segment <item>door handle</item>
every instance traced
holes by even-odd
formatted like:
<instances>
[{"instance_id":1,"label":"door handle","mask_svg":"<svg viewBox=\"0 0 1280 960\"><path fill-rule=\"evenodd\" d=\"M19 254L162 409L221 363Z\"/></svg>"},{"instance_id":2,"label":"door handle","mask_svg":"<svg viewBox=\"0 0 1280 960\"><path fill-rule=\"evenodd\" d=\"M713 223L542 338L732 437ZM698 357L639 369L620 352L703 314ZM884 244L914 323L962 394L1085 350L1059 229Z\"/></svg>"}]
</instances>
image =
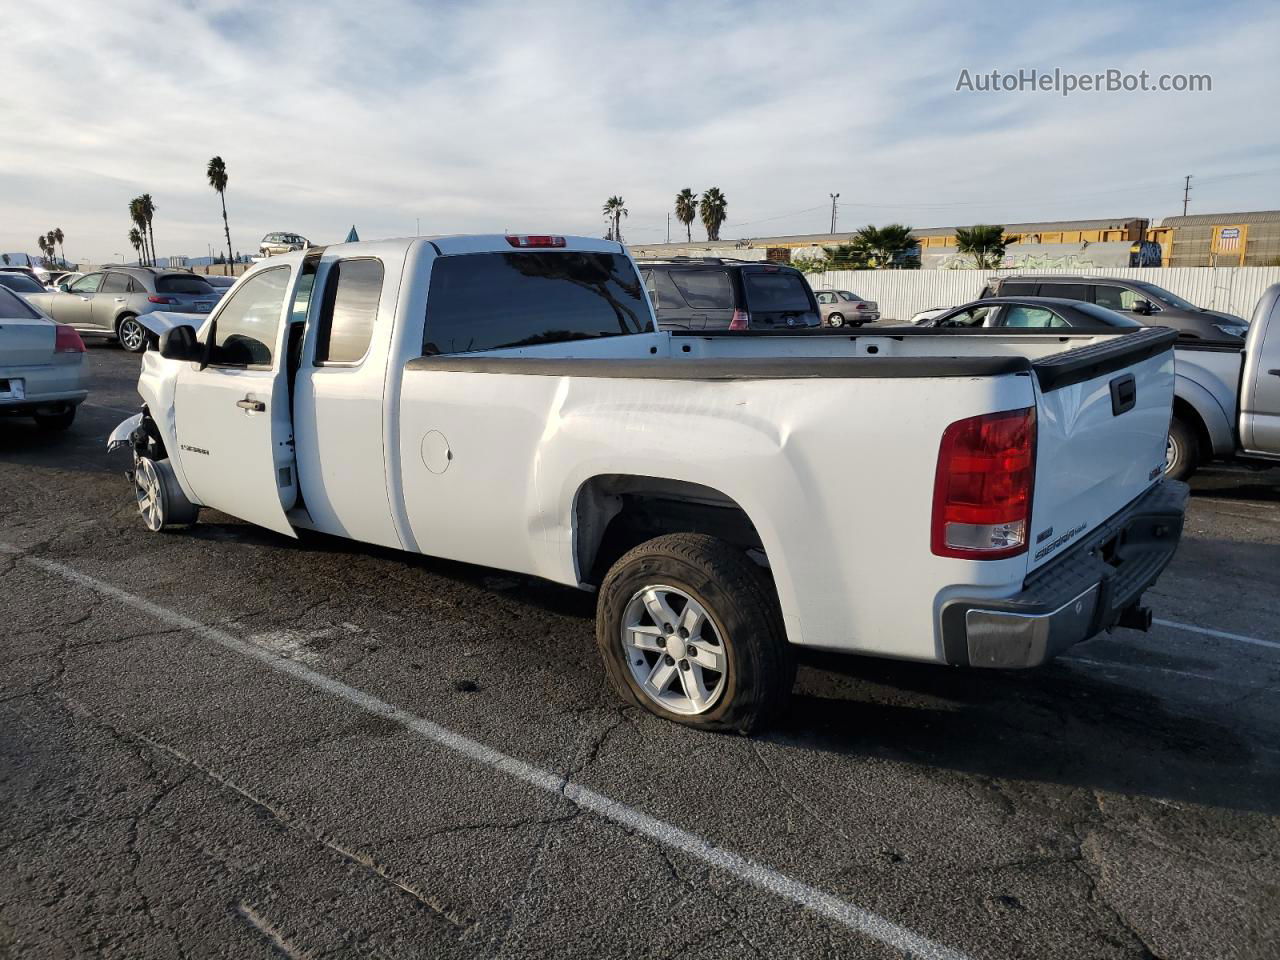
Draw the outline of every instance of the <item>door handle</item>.
<instances>
[{"instance_id":1,"label":"door handle","mask_svg":"<svg viewBox=\"0 0 1280 960\"><path fill-rule=\"evenodd\" d=\"M246 397L236 402L236 406L247 411L258 412L263 412L267 408L264 402Z\"/></svg>"},{"instance_id":2,"label":"door handle","mask_svg":"<svg viewBox=\"0 0 1280 960\"><path fill-rule=\"evenodd\" d=\"M114 299L116 303L122 303L126 302L126 299L117 297L118 298L114 298Z\"/></svg>"}]
</instances>

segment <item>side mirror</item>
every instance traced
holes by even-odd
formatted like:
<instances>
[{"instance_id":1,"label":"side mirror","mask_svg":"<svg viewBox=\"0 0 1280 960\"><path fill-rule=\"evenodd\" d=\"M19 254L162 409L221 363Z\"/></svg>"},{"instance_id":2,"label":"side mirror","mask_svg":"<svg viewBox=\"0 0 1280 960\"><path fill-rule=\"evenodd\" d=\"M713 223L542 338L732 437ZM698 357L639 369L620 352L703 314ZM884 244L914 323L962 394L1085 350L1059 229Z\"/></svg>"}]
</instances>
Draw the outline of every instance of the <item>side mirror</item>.
<instances>
[{"instance_id":1,"label":"side mirror","mask_svg":"<svg viewBox=\"0 0 1280 960\"><path fill-rule=\"evenodd\" d=\"M70 292L70 284L65 282L57 284L58 291L65 293Z\"/></svg>"},{"instance_id":2,"label":"side mirror","mask_svg":"<svg viewBox=\"0 0 1280 960\"><path fill-rule=\"evenodd\" d=\"M159 342L159 351L162 357L173 360L197 362L204 362L204 346L198 341L195 329L191 326L183 324L172 328L161 335Z\"/></svg>"},{"instance_id":3,"label":"side mirror","mask_svg":"<svg viewBox=\"0 0 1280 960\"><path fill-rule=\"evenodd\" d=\"M1132 308L1132 312L1139 315L1148 316L1153 313L1153 306L1149 301L1140 299L1135 302Z\"/></svg>"}]
</instances>

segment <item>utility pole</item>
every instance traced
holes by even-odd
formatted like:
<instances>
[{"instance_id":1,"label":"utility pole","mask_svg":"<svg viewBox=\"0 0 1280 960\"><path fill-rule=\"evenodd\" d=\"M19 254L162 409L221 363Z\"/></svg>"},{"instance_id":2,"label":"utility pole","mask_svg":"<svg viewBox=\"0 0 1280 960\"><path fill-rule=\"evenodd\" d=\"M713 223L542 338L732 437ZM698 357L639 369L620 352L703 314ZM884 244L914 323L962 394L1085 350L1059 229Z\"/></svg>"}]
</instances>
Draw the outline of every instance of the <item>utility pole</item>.
<instances>
[{"instance_id":1,"label":"utility pole","mask_svg":"<svg viewBox=\"0 0 1280 960\"><path fill-rule=\"evenodd\" d=\"M670 223L671 215L668 211L667 217L666 243L670 244Z\"/></svg>"},{"instance_id":2,"label":"utility pole","mask_svg":"<svg viewBox=\"0 0 1280 960\"><path fill-rule=\"evenodd\" d=\"M420 217L415 218L415 236L420 236Z\"/></svg>"},{"instance_id":3,"label":"utility pole","mask_svg":"<svg viewBox=\"0 0 1280 960\"><path fill-rule=\"evenodd\" d=\"M837 211L837 206L836 202L840 195L839 193L833 193L828 195L830 196L832 203L830 234L836 233Z\"/></svg>"},{"instance_id":4,"label":"utility pole","mask_svg":"<svg viewBox=\"0 0 1280 960\"><path fill-rule=\"evenodd\" d=\"M1190 185L1190 180L1192 179L1192 175L1186 175L1184 181L1183 217L1187 215L1187 210L1189 201Z\"/></svg>"}]
</instances>

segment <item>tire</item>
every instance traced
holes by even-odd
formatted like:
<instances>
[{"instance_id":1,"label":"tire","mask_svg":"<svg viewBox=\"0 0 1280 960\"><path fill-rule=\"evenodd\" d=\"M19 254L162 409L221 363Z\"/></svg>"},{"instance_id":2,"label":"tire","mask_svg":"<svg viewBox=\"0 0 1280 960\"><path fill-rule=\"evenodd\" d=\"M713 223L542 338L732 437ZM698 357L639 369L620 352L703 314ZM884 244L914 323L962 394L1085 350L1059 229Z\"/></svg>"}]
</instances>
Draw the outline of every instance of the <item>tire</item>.
<instances>
[{"instance_id":1,"label":"tire","mask_svg":"<svg viewBox=\"0 0 1280 960\"><path fill-rule=\"evenodd\" d=\"M146 331L134 315L125 315L118 320L116 328L117 338L122 347L127 351L133 353L141 353L145 351L147 346Z\"/></svg>"},{"instance_id":2,"label":"tire","mask_svg":"<svg viewBox=\"0 0 1280 960\"><path fill-rule=\"evenodd\" d=\"M845 320L842 314L838 313L829 314L828 320L828 324L833 327L840 327L844 325Z\"/></svg>"},{"instance_id":3,"label":"tire","mask_svg":"<svg viewBox=\"0 0 1280 960\"><path fill-rule=\"evenodd\" d=\"M73 424L76 414L76 407L73 406L57 414L33 414L33 418L37 426L43 430L58 431L65 431Z\"/></svg>"},{"instance_id":4,"label":"tire","mask_svg":"<svg viewBox=\"0 0 1280 960\"><path fill-rule=\"evenodd\" d=\"M780 714L788 701L795 676L795 657L786 639L776 595L764 572L741 551L716 538L699 534L671 534L652 539L629 551L610 569L601 588L597 612L597 642L608 677L622 699L666 719L697 729L748 734L759 730ZM654 608L675 614L675 624L659 624ZM689 694L692 688L702 693L700 701Z\"/></svg>"},{"instance_id":5,"label":"tire","mask_svg":"<svg viewBox=\"0 0 1280 960\"><path fill-rule=\"evenodd\" d=\"M146 457L138 457L135 463L134 478L134 490L140 514L147 529L152 532L160 532L173 526L194 524L198 517L198 508L188 501L178 485L171 466L167 460L154 461Z\"/></svg>"},{"instance_id":6,"label":"tire","mask_svg":"<svg viewBox=\"0 0 1280 960\"><path fill-rule=\"evenodd\" d=\"M1199 442L1197 434L1193 427L1177 417L1173 417L1170 424L1167 447L1165 475L1176 480L1185 480L1194 474L1199 464Z\"/></svg>"}]
</instances>

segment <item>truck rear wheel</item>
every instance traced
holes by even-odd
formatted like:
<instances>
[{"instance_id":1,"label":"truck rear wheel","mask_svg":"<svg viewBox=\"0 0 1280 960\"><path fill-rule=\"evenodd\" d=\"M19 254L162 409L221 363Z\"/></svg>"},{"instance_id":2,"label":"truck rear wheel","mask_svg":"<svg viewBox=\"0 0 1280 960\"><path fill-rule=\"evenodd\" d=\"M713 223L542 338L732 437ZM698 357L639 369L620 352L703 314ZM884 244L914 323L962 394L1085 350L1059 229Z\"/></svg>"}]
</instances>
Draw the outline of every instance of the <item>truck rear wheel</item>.
<instances>
[{"instance_id":1,"label":"truck rear wheel","mask_svg":"<svg viewBox=\"0 0 1280 960\"><path fill-rule=\"evenodd\" d=\"M623 699L667 719L696 728L747 734L761 728L785 707L794 679L795 661L785 635L775 594L762 571L741 551L720 539L698 534L674 534L655 538L629 551L610 570L601 588L597 616L597 642L610 680Z\"/></svg>"},{"instance_id":2,"label":"truck rear wheel","mask_svg":"<svg viewBox=\"0 0 1280 960\"><path fill-rule=\"evenodd\" d=\"M1199 463L1199 443L1197 434L1193 427L1176 416L1171 420L1167 443L1165 475L1173 479L1186 480L1194 473Z\"/></svg>"}]
</instances>

